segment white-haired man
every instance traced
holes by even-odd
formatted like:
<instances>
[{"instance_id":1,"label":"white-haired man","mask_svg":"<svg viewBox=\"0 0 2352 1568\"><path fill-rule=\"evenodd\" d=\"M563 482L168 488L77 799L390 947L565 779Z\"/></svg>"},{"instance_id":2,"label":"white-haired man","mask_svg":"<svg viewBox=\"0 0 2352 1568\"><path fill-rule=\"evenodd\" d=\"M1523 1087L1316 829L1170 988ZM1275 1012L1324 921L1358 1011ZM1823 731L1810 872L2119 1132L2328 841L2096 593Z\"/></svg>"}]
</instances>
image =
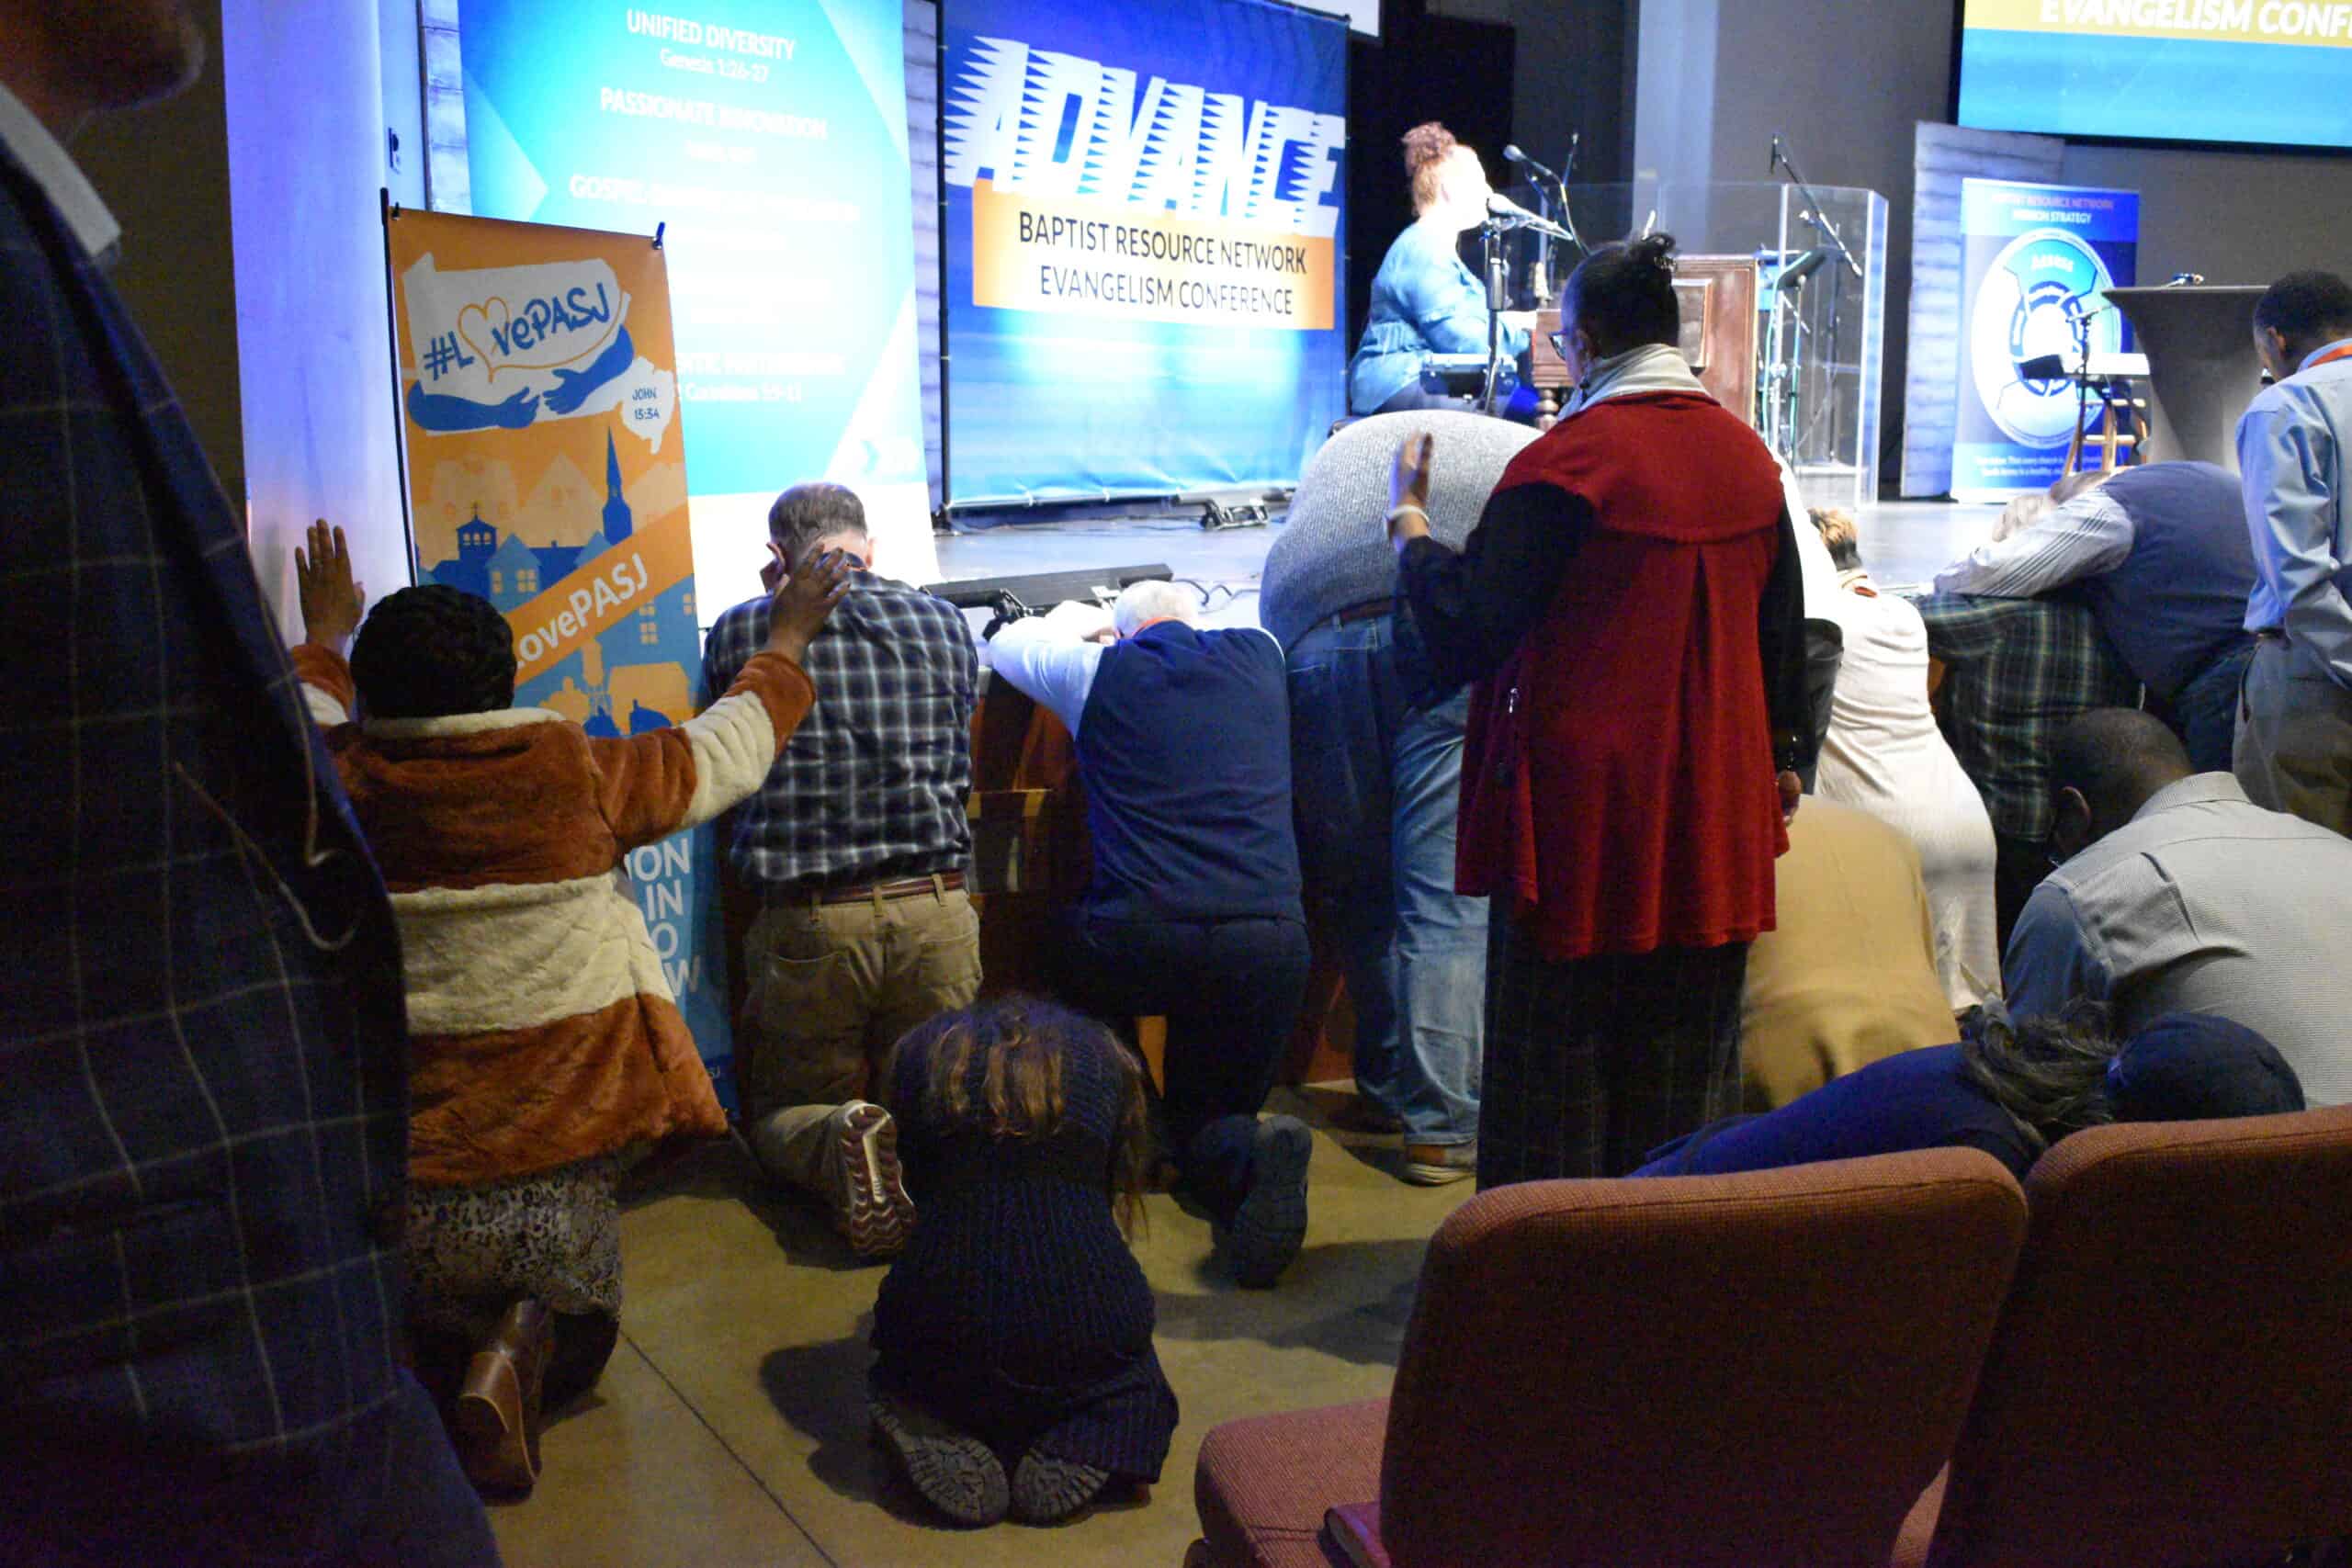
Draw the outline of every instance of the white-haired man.
<instances>
[{"instance_id":1,"label":"white-haired man","mask_svg":"<svg viewBox=\"0 0 2352 1568\"><path fill-rule=\"evenodd\" d=\"M1187 1189L1211 1213L1234 1276L1246 1285L1271 1285L1304 1241L1308 1131L1293 1116L1259 1117L1291 1037L1310 967L1295 835L1283 657L1273 637L1256 628L1202 629L1194 593L1170 581L1142 581L1125 590L1110 614L1076 601L1002 629L990 646L994 672L1055 712L1073 733L1092 841L1093 877L1075 913L1065 987L1072 999L1122 1029L1142 1015L1167 1017L1165 1107L1172 1150Z\"/></svg>"}]
</instances>

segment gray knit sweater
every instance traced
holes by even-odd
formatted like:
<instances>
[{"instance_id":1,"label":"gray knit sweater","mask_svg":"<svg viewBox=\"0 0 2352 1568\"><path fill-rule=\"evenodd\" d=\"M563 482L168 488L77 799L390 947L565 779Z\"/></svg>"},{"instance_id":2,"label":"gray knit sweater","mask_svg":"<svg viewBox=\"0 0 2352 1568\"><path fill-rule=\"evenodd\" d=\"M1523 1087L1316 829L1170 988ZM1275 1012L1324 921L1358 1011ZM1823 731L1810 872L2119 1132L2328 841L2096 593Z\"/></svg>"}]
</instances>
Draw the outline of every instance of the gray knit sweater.
<instances>
[{"instance_id":1,"label":"gray knit sweater","mask_svg":"<svg viewBox=\"0 0 2352 1568\"><path fill-rule=\"evenodd\" d=\"M1264 561L1260 622L1287 650L1314 626L1342 610L1394 593L1396 560L1384 528L1396 453L1407 435L1424 430L1435 438L1429 526L1438 540L1457 549L1462 546L1510 459L1537 437L1532 428L1476 414L1449 411L1374 415L1353 423L1330 438L1312 458L1301 479L1287 520Z\"/></svg>"}]
</instances>

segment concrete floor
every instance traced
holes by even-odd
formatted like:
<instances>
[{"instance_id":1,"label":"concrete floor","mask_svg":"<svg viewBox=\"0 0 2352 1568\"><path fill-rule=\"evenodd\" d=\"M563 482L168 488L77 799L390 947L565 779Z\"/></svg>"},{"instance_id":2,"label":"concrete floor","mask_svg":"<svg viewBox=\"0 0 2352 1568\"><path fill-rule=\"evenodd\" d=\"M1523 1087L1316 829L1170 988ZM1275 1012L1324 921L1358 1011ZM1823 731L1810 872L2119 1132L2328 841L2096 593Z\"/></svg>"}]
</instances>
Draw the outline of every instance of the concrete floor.
<instances>
[{"instance_id":1,"label":"concrete floor","mask_svg":"<svg viewBox=\"0 0 2352 1568\"><path fill-rule=\"evenodd\" d=\"M529 1500L492 1507L492 1518L509 1568L852 1564L888 1568L1026 1563L1177 1566L1198 1529L1190 1489L1198 1442L1213 1425L1244 1416L1354 1400L1387 1392L1428 1235L1471 1191L1468 1182L1433 1190L1403 1184L1396 1142L1332 1131L1327 1114L1344 1089L1280 1090L1275 1106L1306 1115L1316 1126L1307 1247L1273 1292L1241 1292L1213 1267L1207 1224L1156 1194L1136 1249L1159 1299L1158 1350L1183 1412L1163 1477L1148 1500L1102 1508L1051 1531L1010 1524L974 1533L935 1526L869 1443L863 1393L870 1311L884 1269L854 1264L814 1208L765 1193L740 1146L716 1144L629 1203L623 1223L626 1292L622 1341L597 1391L547 1430L542 1481Z\"/></svg>"},{"instance_id":2,"label":"concrete floor","mask_svg":"<svg viewBox=\"0 0 2352 1568\"><path fill-rule=\"evenodd\" d=\"M936 1527L870 1447L864 1408L865 1336L882 1268L855 1266L813 1209L765 1193L739 1145L715 1145L631 1202L624 1223L627 1294L622 1342L597 1392L548 1431L545 1476L533 1498L492 1511L510 1568L634 1568L638 1565L865 1564L884 1568L1027 1563L1177 1566L1198 1528L1190 1492L1196 1448L1209 1427L1236 1416L1353 1400L1387 1392L1426 1239L1470 1187L1425 1190L1402 1184L1396 1142L1332 1132L1326 1113L1343 1095L1318 1088L1277 1097L1317 1124L1307 1248L1275 1292L1239 1292L1212 1269L1206 1223L1156 1196L1136 1250L1159 1300L1159 1351L1184 1412L1161 1482L1149 1501L1106 1508L1047 1533L1012 1524L974 1533ZM1211 592L1213 623L1255 624L1257 579L1275 528L1211 532L1163 517L1006 527L938 540L944 576L966 579L1160 561ZM1914 502L1869 508L1860 519L1864 557L1883 586L1916 587L1983 537L1996 508Z\"/></svg>"}]
</instances>

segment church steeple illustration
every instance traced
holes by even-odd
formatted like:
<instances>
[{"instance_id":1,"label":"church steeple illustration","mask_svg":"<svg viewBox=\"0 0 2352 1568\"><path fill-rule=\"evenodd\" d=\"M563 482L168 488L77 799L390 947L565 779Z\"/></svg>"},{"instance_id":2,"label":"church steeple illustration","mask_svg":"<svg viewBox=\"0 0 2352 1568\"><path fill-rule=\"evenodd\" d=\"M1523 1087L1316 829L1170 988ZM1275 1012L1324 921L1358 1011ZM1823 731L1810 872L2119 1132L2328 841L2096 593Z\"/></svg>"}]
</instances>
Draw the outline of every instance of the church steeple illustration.
<instances>
[{"instance_id":1,"label":"church steeple illustration","mask_svg":"<svg viewBox=\"0 0 2352 1568\"><path fill-rule=\"evenodd\" d=\"M607 544L616 546L628 537L633 530L633 513L625 498L623 481L613 434L607 430L607 499L602 513L603 534Z\"/></svg>"},{"instance_id":2,"label":"church steeple illustration","mask_svg":"<svg viewBox=\"0 0 2352 1568\"><path fill-rule=\"evenodd\" d=\"M469 521L459 525L457 534L460 560L467 562L485 560L495 552L498 543L496 531L482 520L477 503Z\"/></svg>"}]
</instances>

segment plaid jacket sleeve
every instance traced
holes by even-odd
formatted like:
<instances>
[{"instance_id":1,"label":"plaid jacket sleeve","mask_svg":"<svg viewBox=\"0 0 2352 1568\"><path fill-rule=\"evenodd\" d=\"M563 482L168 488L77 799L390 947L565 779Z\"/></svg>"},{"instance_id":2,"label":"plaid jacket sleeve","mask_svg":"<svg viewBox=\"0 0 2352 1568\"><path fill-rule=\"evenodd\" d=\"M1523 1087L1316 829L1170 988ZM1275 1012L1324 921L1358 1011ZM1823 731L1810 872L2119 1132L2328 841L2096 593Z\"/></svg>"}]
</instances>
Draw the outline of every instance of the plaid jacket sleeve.
<instances>
[{"instance_id":1,"label":"plaid jacket sleeve","mask_svg":"<svg viewBox=\"0 0 2352 1568\"><path fill-rule=\"evenodd\" d=\"M0 1395L20 1437L11 1469L44 1462L46 1442L72 1433L119 1455L209 1455L198 1473L243 1476L246 1522L292 1556L305 1553L376 1470L399 1380L397 1254L387 1248L405 1165L405 1037L397 944L380 883L359 841L252 570L238 524L137 333L30 177L0 154L0 462L9 491L0 575L12 652L0 672L8 731L0 784L0 892L12 914L9 962L0 975ZM0 1496L0 1539L15 1534Z\"/></svg>"},{"instance_id":2,"label":"plaid jacket sleeve","mask_svg":"<svg viewBox=\"0 0 2352 1568\"><path fill-rule=\"evenodd\" d=\"M1962 595L1937 594L1915 601L1927 628L1929 656L1950 665L1970 665L1990 658L1999 648L2002 617L2007 612L2004 601Z\"/></svg>"}]
</instances>

